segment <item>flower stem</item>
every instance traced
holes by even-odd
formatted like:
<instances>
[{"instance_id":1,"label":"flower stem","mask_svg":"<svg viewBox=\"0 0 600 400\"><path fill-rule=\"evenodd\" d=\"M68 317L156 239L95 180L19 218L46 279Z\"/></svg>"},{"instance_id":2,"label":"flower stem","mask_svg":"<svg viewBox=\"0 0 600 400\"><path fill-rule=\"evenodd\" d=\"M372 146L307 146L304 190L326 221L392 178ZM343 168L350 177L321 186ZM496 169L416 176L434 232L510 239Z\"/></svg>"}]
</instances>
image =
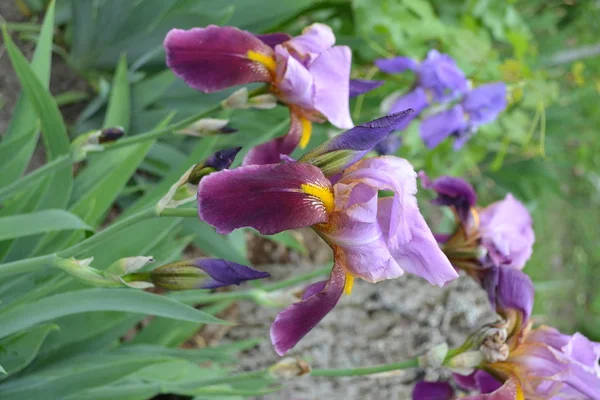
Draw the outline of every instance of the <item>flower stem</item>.
<instances>
[{"instance_id":1,"label":"flower stem","mask_svg":"<svg viewBox=\"0 0 600 400\"><path fill-rule=\"evenodd\" d=\"M393 371L397 370L401 370L419 367L418 357L401 362L368 367L363 367L343 369L313 369L310 373L311 376L320 377L333 377L356 376L361 376Z\"/></svg>"},{"instance_id":2,"label":"flower stem","mask_svg":"<svg viewBox=\"0 0 600 400\"><path fill-rule=\"evenodd\" d=\"M197 208L166 208L161 211L159 216L164 217L189 217L198 218L198 212Z\"/></svg>"},{"instance_id":3,"label":"flower stem","mask_svg":"<svg viewBox=\"0 0 600 400\"><path fill-rule=\"evenodd\" d=\"M44 256L29 258L17 261L1 264L0 265L0 277L4 278L4 277L13 275L35 271L44 268L51 266L54 262L57 257L56 254L50 254Z\"/></svg>"}]
</instances>

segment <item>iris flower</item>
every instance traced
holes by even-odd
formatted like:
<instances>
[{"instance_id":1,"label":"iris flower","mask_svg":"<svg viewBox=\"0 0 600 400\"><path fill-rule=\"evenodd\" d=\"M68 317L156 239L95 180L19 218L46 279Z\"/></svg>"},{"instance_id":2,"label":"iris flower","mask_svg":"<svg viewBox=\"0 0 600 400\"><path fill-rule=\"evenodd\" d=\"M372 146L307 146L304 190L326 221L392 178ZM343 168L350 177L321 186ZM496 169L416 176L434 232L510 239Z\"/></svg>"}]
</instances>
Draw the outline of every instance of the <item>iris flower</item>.
<instances>
[{"instance_id":1,"label":"iris flower","mask_svg":"<svg viewBox=\"0 0 600 400\"><path fill-rule=\"evenodd\" d=\"M488 84L482 85L466 93L461 102L446 110L423 119L420 126L421 138L429 148L434 148L449 136L455 137L454 150L460 149L481 126L494 121L507 106L507 92L506 85L502 82Z\"/></svg>"},{"instance_id":2,"label":"iris flower","mask_svg":"<svg viewBox=\"0 0 600 400\"><path fill-rule=\"evenodd\" d=\"M298 160L275 164L244 166L211 174L201 181L198 190L198 204L200 218L216 228L219 233L226 234L240 227L251 227L263 234L274 234L286 230L311 226L333 250L334 264L329 280L312 285L305 293L303 300L280 312L271 328L271 339L278 354L282 355L293 347L336 305L342 294L351 292L355 276L372 283L401 276L405 271L421 276L433 284L442 285L458 275L440 249L419 211L416 198L416 174L408 160L390 156L361 159L368 152L402 121L406 114L402 113L382 118L356 127L337 136L307 153ZM378 197L380 190L389 193L389 197Z\"/></svg>"},{"instance_id":3,"label":"iris flower","mask_svg":"<svg viewBox=\"0 0 600 400\"><path fill-rule=\"evenodd\" d=\"M401 124L398 126L397 130L403 130L426 108L434 102L444 103L450 101L467 92L468 88L467 80L463 72L449 55L441 53L434 49L429 51L426 58L420 62L414 59L402 56L389 59L379 59L374 62L381 71L388 73L401 73L409 70L415 73L416 79L412 89L394 101L387 112L394 113L411 107L415 112Z\"/></svg>"},{"instance_id":4,"label":"iris flower","mask_svg":"<svg viewBox=\"0 0 600 400\"><path fill-rule=\"evenodd\" d=\"M422 172L420 176L424 187L435 191L438 197L432 201L437 205L451 207L456 216L458 223L454 232L445 238L442 234L438 237L443 243L443 249L455 267L462 269L481 281L484 271L499 267L508 267L521 270L531 255L535 238L530 214L521 202L514 198L513 194L507 194L505 198L486 207L476 207L477 196L472 186L462 179L454 177L444 176L432 181Z\"/></svg>"},{"instance_id":5,"label":"iris flower","mask_svg":"<svg viewBox=\"0 0 600 400\"><path fill-rule=\"evenodd\" d=\"M508 333L505 339L485 340L480 348L483 362L476 366L477 371L468 376L454 374L454 380L460 388L481 393L475 395L459 398L474 400L512 400L537 399L570 400L600 399L600 343L593 342L579 333L572 335L565 335L553 328L546 326L534 327L529 318L534 299L533 286L530 280L519 270L507 268L501 270L501 276L497 286L499 298L505 299L499 306L500 312L506 315L520 315L515 319L508 319L505 324ZM449 400L457 398L450 383L437 383L423 382L418 384L413 395L414 399L428 399Z\"/></svg>"},{"instance_id":6,"label":"iris flower","mask_svg":"<svg viewBox=\"0 0 600 400\"><path fill-rule=\"evenodd\" d=\"M294 37L281 33L258 35L233 27L210 26L188 30L173 29L167 34L164 44L167 57L167 65L192 88L208 93L222 90L232 86L258 82L267 83L272 94L289 107L291 118L291 125L287 135L256 147L247 156L244 165L278 163L280 154L290 154L299 144L303 149L311 138L312 122L321 123L327 121L340 128L349 128L353 126L349 110L349 97L378 87L380 82L350 81L351 51L348 46L335 46L336 39L330 27L318 22L307 27L300 36Z\"/></svg>"}]
</instances>

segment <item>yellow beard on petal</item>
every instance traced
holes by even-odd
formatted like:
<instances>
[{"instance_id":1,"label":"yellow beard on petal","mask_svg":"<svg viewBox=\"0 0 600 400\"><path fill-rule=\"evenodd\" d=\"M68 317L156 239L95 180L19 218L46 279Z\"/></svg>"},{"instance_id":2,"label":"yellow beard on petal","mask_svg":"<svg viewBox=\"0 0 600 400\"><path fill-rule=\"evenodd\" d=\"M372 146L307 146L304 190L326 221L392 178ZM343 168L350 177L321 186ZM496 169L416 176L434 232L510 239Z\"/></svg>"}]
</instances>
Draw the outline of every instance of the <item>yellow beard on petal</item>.
<instances>
[{"instance_id":1,"label":"yellow beard on petal","mask_svg":"<svg viewBox=\"0 0 600 400\"><path fill-rule=\"evenodd\" d=\"M265 66L271 73L275 74L276 70L276 63L275 59L271 56L266 55L252 50L248 50L247 54L247 58L253 61L255 61Z\"/></svg>"},{"instance_id":2,"label":"yellow beard on petal","mask_svg":"<svg viewBox=\"0 0 600 400\"><path fill-rule=\"evenodd\" d=\"M310 139L312 132L312 125L311 121L303 117L300 117L301 129L301 136L299 144L300 149L305 149Z\"/></svg>"},{"instance_id":3,"label":"yellow beard on petal","mask_svg":"<svg viewBox=\"0 0 600 400\"><path fill-rule=\"evenodd\" d=\"M354 282L354 276L351 274L347 272L346 273L346 278L344 288L344 294L349 295L351 294L353 288Z\"/></svg>"},{"instance_id":4,"label":"yellow beard on petal","mask_svg":"<svg viewBox=\"0 0 600 400\"><path fill-rule=\"evenodd\" d=\"M315 185L310 183L300 185L303 192L320 200L328 213L331 213L334 209L334 198L333 194L329 188L324 187Z\"/></svg>"}]
</instances>

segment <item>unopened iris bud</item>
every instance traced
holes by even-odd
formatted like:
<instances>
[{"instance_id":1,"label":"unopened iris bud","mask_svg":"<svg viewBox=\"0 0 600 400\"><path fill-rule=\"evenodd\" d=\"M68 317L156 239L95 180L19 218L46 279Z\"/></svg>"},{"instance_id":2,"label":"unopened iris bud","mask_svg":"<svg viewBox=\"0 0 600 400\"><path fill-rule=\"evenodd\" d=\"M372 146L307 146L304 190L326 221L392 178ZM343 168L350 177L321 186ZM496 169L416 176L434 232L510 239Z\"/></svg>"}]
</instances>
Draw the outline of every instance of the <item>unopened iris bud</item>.
<instances>
[{"instance_id":1,"label":"unopened iris bud","mask_svg":"<svg viewBox=\"0 0 600 400\"><path fill-rule=\"evenodd\" d=\"M325 176L332 176L341 172L348 166L359 160L375 147L379 143L387 137L396 127L400 123L409 115L414 111L410 109L401 112L377 119L355 127L331 139L303 155L298 161L301 162L311 164L321 169Z\"/></svg>"},{"instance_id":2,"label":"unopened iris bud","mask_svg":"<svg viewBox=\"0 0 600 400\"><path fill-rule=\"evenodd\" d=\"M116 141L124 135L124 129L121 127L114 127L100 130L96 130L85 133L77 137L71 144L71 151L75 162L82 161L86 157L88 152L100 152L104 150L104 144Z\"/></svg>"},{"instance_id":3,"label":"unopened iris bud","mask_svg":"<svg viewBox=\"0 0 600 400\"><path fill-rule=\"evenodd\" d=\"M154 286L153 284L148 282L144 279L142 279L148 275L147 273L137 273L140 269L154 261L153 257L138 256L140 257L131 257L123 258L110 265L103 273L105 277L121 283L132 288L143 289L149 288ZM139 279L134 279L136 277Z\"/></svg>"},{"instance_id":4,"label":"unopened iris bud","mask_svg":"<svg viewBox=\"0 0 600 400\"><path fill-rule=\"evenodd\" d=\"M205 161L198 164L192 170L188 179L188 183L197 185L202 178L210 173L229 168L235 159L236 156L241 149L241 147L236 147L234 148L230 148L218 151L206 159Z\"/></svg>"},{"instance_id":5,"label":"unopened iris bud","mask_svg":"<svg viewBox=\"0 0 600 400\"><path fill-rule=\"evenodd\" d=\"M309 364L305 361L299 358L286 357L284 358L268 369L269 374L274 378L280 380L288 380L310 374L311 368Z\"/></svg>"},{"instance_id":6,"label":"unopened iris bud","mask_svg":"<svg viewBox=\"0 0 600 400\"><path fill-rule=\"evenodd\" d=\"M207 119L201 119L197 121L191 125L177 132L177 133L182 134L199 137L210 135L219 134L228 134L232 133L237 132L237 130L229 126L229 120L221 119L205 118Z\"/></svg>"},{"instance_id":7,"label":"unopened iris bud","mask_svg":"<svg viewBox=\"0 0 600 400\"><path fill-rule=\"evenodd\" d=\"M245 281L271 277L269 273L254 270L246 266L229 261L220 259L207 259L188 260L169 264L157 268L150 272L150 281L158 287L170 290L211 289L232 285L239 285Z\"/></svg>"}]
</instances>

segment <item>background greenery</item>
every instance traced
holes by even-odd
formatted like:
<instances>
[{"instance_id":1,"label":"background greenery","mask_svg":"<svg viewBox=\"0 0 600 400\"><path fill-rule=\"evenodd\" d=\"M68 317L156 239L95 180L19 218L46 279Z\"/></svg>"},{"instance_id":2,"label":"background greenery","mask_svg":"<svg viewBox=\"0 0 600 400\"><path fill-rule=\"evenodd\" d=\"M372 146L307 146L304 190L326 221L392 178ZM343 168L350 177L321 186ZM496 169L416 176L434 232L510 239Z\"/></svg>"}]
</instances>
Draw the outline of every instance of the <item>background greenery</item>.
<instances>
[{"instance_id":1,"label":"background greenery","mask_svg":"<svg viewBox=\"0 0 600 400\"><path fill-rule=\"evenodd\" d=\"M183 250L191 244L206 254L248 264L244 231L223 237L196 219L148 218L81 252L68 251L84 239L153 205L189 166L218 149L234 145L250 147L286 132L287 114L282 108L266 111L253 110L217 111L211 115L230 119L238 134L200 139L168 135L89 157L72 169L68 144L77 136L96 128L122 125L131 138L212 108L232 91L206 95L190 89L165 69L162 41L168 29L220 24L232 25L255 32L286 31L294 35L313 21L331 24L341 44L352 46L354 59L353 77L387 80L384 86L352 102L352 116L357 123L379 116L380 101L393 92L407 90L413 80L411 74L381 75L371 64L375 58L405 55L421 59L431 47L452 55L475 84L503 79L511 86L511 105L496 123L483 127L461 151L455 153L447 142L430 152L418 138L418 122L401 134L404 142L398 154L433 176L448 174L468 177L476 187L483 205L512 192L532 210L537 238L533 257L525 269L535 281L537 292L535 311L541 319L568 332L577 330L600 340L600 285L596 279L600 261L600 174L600 147L597 130L600 114L596 106L600 91L600 66L597 47L599 7L594 1L485 1L366 0L344 1L214 0L56 1L54 13L44 0L20 0L16 2L32 21L5 24L12 36L37 45L30 65L10 41L3 42L24 89L0 145L0 299L0 364L8 373L0 377L0 398L33 398L43 393L58 398L144 399L159 393L177 393L206 398L243 396L267 390L268 378L233 374L236 352L255 342L240 343L215 351L211 349L181 350L181 344L229 302L219 302L200 311L186 305L198 303L194 296L157 296L146 293L111 289L90 289L46 265L45 256L61 252L80 257L95 256L94 265L103 269L121 257L152 254L159 264L180 258ZM51 52L63 58L71 69L89 83L90 91L67 91L53 98L48 91ZM39 171L25 189L20 178L32 159L41 130L47 165L67 161L58 168ZM124 343L120 338L159 308L164 316L154 319L132 340ZM67 127L56 105L86 105ZM318 125L310 146L323 142L332 127ZM290 235L275 238L293 248L302 248ZM98 310L94 300L115 297ZM34 227L19 231L15 226Z\"/></svg>"}]
</instances>

